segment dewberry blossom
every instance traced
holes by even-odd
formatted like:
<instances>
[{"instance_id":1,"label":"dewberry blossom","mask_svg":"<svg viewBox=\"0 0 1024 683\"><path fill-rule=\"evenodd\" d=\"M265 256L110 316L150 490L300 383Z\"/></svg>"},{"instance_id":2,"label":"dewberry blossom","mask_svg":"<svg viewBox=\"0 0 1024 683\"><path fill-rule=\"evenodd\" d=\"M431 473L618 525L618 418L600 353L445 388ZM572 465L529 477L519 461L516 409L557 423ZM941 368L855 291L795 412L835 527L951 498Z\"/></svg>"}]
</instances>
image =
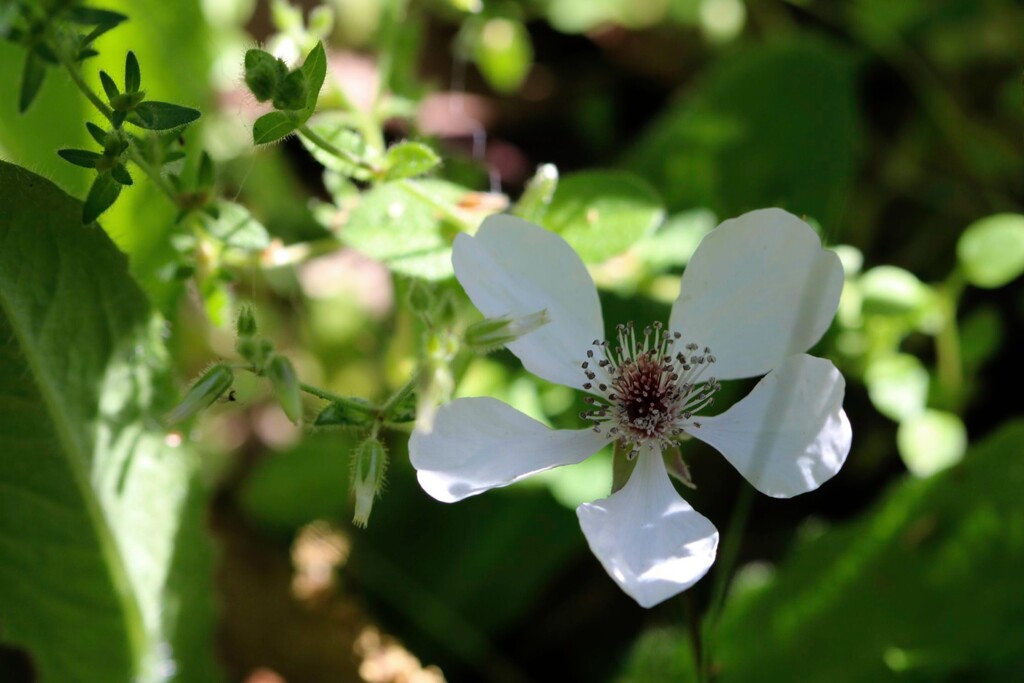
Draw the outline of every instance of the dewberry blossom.
<instances>
[{"instance_id":1,"label":"dewberry blossom","mask_svg":"<svg viewBox=\"0 0 1024 683\"><path fill-rule=\"evenodd\" d=\"M587 428L555 431L498 400L482 397L457 399L439 409L431 431L417 429L410 440L410 457L423 490L442 502L454 502L552 468L577 463L617 440L636 462L627 482L606 498L577 507L577 515L590 547L613 580L642 606L651 607L695 584L715 560L719 536L714 526L676 493L661 452L688 435L716 448L756 489L769 496L787 498L816 489L840 470L848 453L853 432L842 408L845 380L830 361L804 354L828 328L837 308L844 277L836 254L823 249L815 232L799 218L779 209L764 209L724 222L702 240L684 273L667 325L638 329L631 323L619 326L612 345L603 341L605 328L596 288L581 259L560 236L509 215L490 216L475 235L458 235L452 258L457 279L484 316L526 316L546 309L551 322L506 345L538 377L585 391L590 409L581 414ZM746 397L714 416L699 414L711 405L721 381L763 376Z\"/></svg>"}]
</instances>

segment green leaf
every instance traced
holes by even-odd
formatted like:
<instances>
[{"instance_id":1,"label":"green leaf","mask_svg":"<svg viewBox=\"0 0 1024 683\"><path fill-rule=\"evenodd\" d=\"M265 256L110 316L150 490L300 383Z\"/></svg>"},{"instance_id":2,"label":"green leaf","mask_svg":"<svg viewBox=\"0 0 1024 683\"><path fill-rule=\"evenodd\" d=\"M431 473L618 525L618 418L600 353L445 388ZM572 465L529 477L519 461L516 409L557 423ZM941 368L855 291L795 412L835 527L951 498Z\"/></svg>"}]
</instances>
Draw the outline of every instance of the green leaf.
<instances>
[{"instance_id":1,"label":"green leaf","mask_svg":"<svg viewBox=\"0 0 1024 683\"><path fill-rule=\"evenodd\" d=\"M909 271L893 266L879 266L866 271L857 282L862 294L864 312L871 315L892 316L904 316L922 313L928 305L931 298L931 293L928 287Z\"/></svg>"},{"instance_id":2,"label":"green leaf","mask_svg":"<svg viewBox=\"0 0 1024 683\"><path fill-rule=\"evenodd\" d=\"M137 105L129 116L129 121L140 127L150 130L164 130L186 125L200 118L200 111L191 108L164 102L146 100Z\"/></svg>"},{"instance_id":3,"label":"green leaf","mask_svg":"<svg viewBox=\"0 0 1024 683\"><path fill-rule=\"evenodd\" d=\"M113 101L120 93L114 81L106 72L101 70L99 74L100 81L108 100Z\"/></svg>"},{"instance_id":4,"label":"green leaf","mask_svg":"<svg viewBox=\"0 0 1024 683\"><path fill-rule=\"evenodd\" d=\"M721 683L794 681L794 676L806 683L840 683L866 681L1007 681L1019 678L1024 627L1024 592L1020 591L1020 567L1024 566L1024 499L1024 458L1020 457L1024 434L1024 421L1016 420L975 446L960 465L926 480L906 478L856 521L831 528L802 544L758 587L735 593L728 600L716 641L718 651L713 666L721 669Z\"/></svg>"},{"instance_id":5,"label":"green leaf","mask_svg":"<svg viewBox=\"0 0 1024 683\"><path fill-rule=\"evenodd\" d=\"M111 28L128 19L126 15L113 11L82 6L76 5L69 8L64 15L69 21L84 25L101 25Z\"/></svg>"},{"instance_id":6,"label":"green leaf","mask_svg":"<svg viewBox=\"0 0 1024 683\"><path fill-rule=\"evenodd\" d=\"M967 446L967 432L962 420L955 414L934 410L927 410L901 423L897 433L897 445L902 458L909 471L920 477L927 477L958 463L963 459Z\"/></svg>"},{"instance_id":7,"label":"green leaf","mask_svg":"<svg viewBox=\"0 0 1024 683\"><path fill-rule=\"evenodd\" d=\"M115 180L122 185L129 186L133 184L133 180L130 175L125 165L121 163L117 163L111 170L111 174L114 179Z\"/></svg>"},{"instance_id":8,"label":"green leaf","mask_svg":"<svg viewBox=\"0 0 1024 683\"><path fill-rule=\"evenodd\" d=\"M533 62L533 50L529 34L522 22L505 18L490 18L479 23L478 33L474 38L473 58L485 79L498 92L507 94L517 91L528 74Z\"/></svg>"},{"instance_id":9,"label":"green leaf","mask_svg":"<svg viewBox=\"0 0 1024 683\"><path fill-rule=\"evenodd\" d=\"M128 51L126 56L125 73L125 93L134 93L139 91L141 83L141 76L139 64L134 52Z\"/></svg>"},{"instance_id":10,"label":"green leaf","mask_svg":"<svg viewBox=\"0 0 1024 683\"><path fill-rule=\"evenodd\" d=\"M967 280L976 287L989 288L1000 287L1019 277L1024 270L1024 215L1005 213L987 217L972 223L961 236L957 246L957 256Z\"/></svg>"},{"instance_id":11,"label":"green leaf","mask_svg":"<svg viewBox=\"0 0 1024 683\"><path fill-rule=\"evenodd\" d=\"M114 203L120 193L122 185L117 182L110 173L101 173L96 176L83 205L81 219L83 223L91 223Z\"/></svg>"},{"instance_id":12,"label":"green leaf","mask_svg":"<svg viewBox=\"0 0 1024 683\"><path fill-rule=\"evenodd\" d=\"M38 94L45 76L46 68L35 52L30 50L26 52L24 65L22 73L18 107L19 113L24 113Z\"/></svg>"},{"instance_id":13,"label":"green leaf","mask_svg":"<svg viewBox=\"0 0 1024 683\"><path fill-rule=\"evenodd\" d=\"M174 398L167 371L169 361L147 301L128 273L128 261L102 230L80 225L81 205L47 180L0 161L0 346L0 613L3 641L27 650L39 681L167 681L167 662L175 662L178 680L210 680L196 670L210 671L212 631L207 613L209 585L200 490L194 486L197 461L188 448L170 446L158 420Z\"/></svg>"},{"instance_id":14,"label":"green leaf","mask_svg":"<svg viewBox=\"0 0 1024 683\"><path fill-rule=\"evenodd\" d=\"M201 154L197 174L196 187L204 189L213 187L215 176L213 161L209 154L204 150Z\"/></svg>"},{"instance_id":15,"label":"green leaf","mask_svg":"<svg viewBox=\"0 0 1024 683\"><path fill-rule=\"evenodd\" d=\"M341 234L344 241L366 255L382 262L394 271L430 280L446 279L452 275L450 237L446 236L442 218L435 209L402 187L402 183L417 183L423 192L452 200L466 190L440 180L411 181L406 180L382 184L361 195L360 203L352 210Z\"/></svg>"},{"instance_id":16,"label":"green leaf","mask_svg":"<svg viewBox=\"0 0 1024 683\"><path fill-rule=\"evenodd\" d=\"M346 403L333 402L324 408L315 419L314 425L319 427L332 426L368 426L374 421L374 408L369 402L359 398L349 398Z\"/></svg>"},{"instance_id":17,"label":"green leaf","mask_svg":"<svg viewBox=\"0 0 1024 683\"><path fill-rule=\"evenodd\" d=\"M96 152L86 150L74 149L62 149L57 152L60 157L75 165L86 168L95 168L102 155Z\"/></svg>"},{"instance_id":18,"label":"green leaf","mask_svg":"<svg viewBox=\"0 0 1024 683\"><path fill-rule=\"evenodd\" d=\"M385 154L384 161L387 170L384 176L386 180L394 180L413 177L427 173L441 163L441 158L428 146L419 142L404 141L391 146Z\"/></svg>"},{"instance_id":19,"label":"green leaf","mask_svg":"<svg viewBox=\"0 0 1024 683\"><path fill-rule=\"evenodd\" d=\"M897 353L870 360L863 376L871 402L879 412L896 421L901 421L919 415L924 411L928 395L929 379L928 371L916 357L909 354Z\"/></svg>"},{"instance_id":20,"label":"green leaf","mask_svg":"<svg viewBox=\"0 0 1024 683\"><path fill-rule=\"evenodd\" d=\"M253 140L256 145L266 144L277 141L295 131L298 125L294 117L284 112L274 111L260 117L255 121L253 129Z\"/></svg>"},{"instance_id":21,"label":"green leaf","mask_svg":"<svg viewBox=\"0 0 1024 683\"><path fill-rule=\"evenodd\" d=\"M107 134L102 128L91 122L86 122L86 127L91 137L100 145L106 145Z\"/></svg>"},{"instance_id":22,"label":"green leaf","mask_svg":"<svg viewBox=\"0 0 1024 683\"><path fill-rule=\"evenodd\" d=\"M835 43L803 38L752 44L723 55L692 88L688 87L686 97L665 112L644 134L627 156L626 167L650 180L672 212L703 206L724 219L767 206L780 206L796 214L816 217L828 231L839 222L848 203L850 183L857 170L858 111L856 61Z\"/></svg>"},{"instance_id":23,"label":"green leaf","mask_svg":"<svg viewBox=\"0 0 1024 683\"><path fill-rule=\"evenodd\" d=\"M227 246L248 251L259 251L268 247L271 241L270 236L265 227L251 215L247 208L240 204L226 200L219 200L213 204L215 216L206 213L202 213L203 227L210 235L222 242Z\"/></svg>"},{"instance_id":24,"label":"green leaf","mask_svg":"<svg viewBox=\"0 0 1024 683\"><path fill-rule=\"evenodd\" d=\"M563 236L573 247L585 262L592 263L603 261L622 253L635 242L652 233L664 218L664 211L657 195L647 182L631 174L623 172L587 171L567 175L560 181L543 220L544 227Z\"/></svg>"},{"instance_id":25,"label":"green leaf","mask_svg":"<svg viewBox=\"0 0 1024 683\"><path fill-rule=\"evenodd\" d=\"M306 98L303 109L302 120L306 120L314 113L321 88L326 76L327 61L323 43L319 41L307 56L300 69L305 76Z\"/></svg>"}]
</instances>

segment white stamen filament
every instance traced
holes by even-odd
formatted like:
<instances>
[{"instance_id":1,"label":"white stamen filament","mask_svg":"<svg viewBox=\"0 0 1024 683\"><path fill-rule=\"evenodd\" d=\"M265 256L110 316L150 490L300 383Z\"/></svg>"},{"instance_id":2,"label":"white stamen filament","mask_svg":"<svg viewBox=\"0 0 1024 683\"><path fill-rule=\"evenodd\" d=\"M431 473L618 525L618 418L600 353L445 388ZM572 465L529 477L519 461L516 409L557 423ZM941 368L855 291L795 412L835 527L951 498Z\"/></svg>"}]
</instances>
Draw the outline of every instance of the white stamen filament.
<instances>
[{"instance_id":1,"label":"white stamen filament","mask_svg":"<svg viewBox=\"0 0 1024 683\"><path fill-rule=\"evenodd\" d=\"M701 426L691 418L700 411L714 402L713 395L720 387L714 376L702 379L716 359L707 346L699 353L697 344L687 344L683 351L673 352L673 347L681 338L680 333L665 331L660 323L644 328L642 339L638 340L634 324L618 325L617 344L613 350L606 341L594 340L597 352L588 349L582 369L588 381L582 387L599 395L585 398L592 409L581 413L581 418L591 421L597 433L607 429L608 434L631 446L634 453L642 444L653 440L665 445L684 432Z\"/></svg>"}]
</instances>

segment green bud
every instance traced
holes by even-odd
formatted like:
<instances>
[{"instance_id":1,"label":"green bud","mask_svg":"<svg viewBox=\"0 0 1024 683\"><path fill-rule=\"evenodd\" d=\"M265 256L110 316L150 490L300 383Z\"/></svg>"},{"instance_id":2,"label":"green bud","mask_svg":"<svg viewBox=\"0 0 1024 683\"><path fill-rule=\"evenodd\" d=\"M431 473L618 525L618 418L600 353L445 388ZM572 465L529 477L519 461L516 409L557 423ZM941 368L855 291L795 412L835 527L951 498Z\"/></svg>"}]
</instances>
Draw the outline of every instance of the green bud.
<instances>
[{"instance_id":1,"label":"green bud","mask_svg":"<svg viewBox=\"0 0 1024 683\"><path fill-rule=\"evenodd\" d=\"M474 350L481 353L486 353L501 347L533 331L551 321L546 309L534 313L519 317L505 316L494 318L488 318L470 325L465 334L465 340L467 345Z\"/></svg>"},{"instance_id":2,"label":"green bud","mask_svg":"<svg viewBox=\"0 0 1024 683\"><path fill-rule=\"evenodd\" d=\"M287 75L279 84L273 99L273 104L276 109L283 110L295 110L302 109L306 104L308 88L305 73L299 68Z\"/></svg>"},{"instance_id":3,"label":"green bud","mask_svg":"<svg viewBox=\"0 0 1024 683\"><path fill-rule=\"evenodd\" d=\"M523 193L515 205L512 212L516 215L533 222L540 223L551 202L557 187L559 176L557 168L552 164L542 164L537 169L533 177L529 180Z\"/></svg>"},{"instance_id":4,"label":"green bud","mask_svg":"<svg viewBox=\"0 0 1024 683\"><path fill-rule=\"evenodd\" d=\"M233 371L228 365L218 363L205 372L191 387L179 405L167 414L166 418L166 424L176 424L188 419L208 407L230 388L233 381Z\"/></svg>"},{"instance_id":5,"label":"green bud","mask_svg":"<svg viewBox=\"0 0 1024 683\"><path fill-rule=\"evenodd\" d=\"M355 498L355 509L352 522L357 526L366 528L374 501L384 484L388 461L386 449L376 437L370 437L359 445L353 454L352 477L352 488Z\"/></svg>"},{"instance_id":6,"label":"green bud","mask_svg":"<svg viewBox=\"0 0 1024 683\"><path fill-rule=\"evenodd\" d=\"M236 323L236 330L238 338L247 337L251 337L256 334L258 330L253 308L250 304L243 304L240 309Z\"/></svg>"},{"instance_id":7,"label":"green bud","mask_svg":"<svg viewBox=\"0 0 1024 683\"><path fill-rule=\"evenodd\" d=\"M270 99L274 96L281 81L287 76L288 70L283 61L262 50L256 49L251 49L246 52L244 60L245 74L245 82L258 101L263 102Z\"/></svg>"},{"instance_id":8,"label":"green bud","mask_svg":"<svg viewBox=\"0 0 1024 683\"><path fill-rule=\"evenodd\" d=\"M300 424L302 417L302 409L301 392L296 374L293 366L289 360L283 356L275 354L270 360L266 372L273 385L277 399L287 417L295 424Z\"/></svg>"}]
</instances>

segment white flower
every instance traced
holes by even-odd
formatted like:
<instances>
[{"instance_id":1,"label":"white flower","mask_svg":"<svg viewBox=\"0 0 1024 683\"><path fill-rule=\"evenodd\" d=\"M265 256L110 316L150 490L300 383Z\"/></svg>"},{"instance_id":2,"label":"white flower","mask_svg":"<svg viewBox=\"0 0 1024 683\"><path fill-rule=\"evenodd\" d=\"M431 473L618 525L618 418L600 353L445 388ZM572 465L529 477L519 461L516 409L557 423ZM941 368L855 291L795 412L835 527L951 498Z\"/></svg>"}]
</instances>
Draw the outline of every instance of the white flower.
<instances>
[{"instance_id":1,"label":"white flower","mask_svg":"<svg viewBox=\"0 0 1024 683\"><path fill-rule=\"evenodd\" d=\"M591 409L582 415L592 426L578 430L552 430L495 398L460 398L439 409L432 431L416 430L410 441L410 456L424 491L442 502L453 502L555 467L577 463L616 439L631 447L637 463L625 486L608 497L579 507L576 512L591 549L622 590L648 608L690 587L706 573L715 558L719 536L713 524L681 499L668 476L661 450L685 433L712 445L759 491L781 499L816 489L840 470L848 453L853 432L842 408L845 381L830 361L803 354L825 333L835 313L844 279L840 263L803 221L780 209L764 209L725 222L703 239L684 273L667 329L619 326L615 346L602 342L604 327L597 291L583 263L562 237L509 215L488 217L475 236L458 235L452 256L456 276L475 305L488 317L525 316L546 309L551 322L507 345L528 370L542 378L586 391ZM723 380L765 375L746 398L716 416L697 416Z\"/></svg>"}]
</instances>

